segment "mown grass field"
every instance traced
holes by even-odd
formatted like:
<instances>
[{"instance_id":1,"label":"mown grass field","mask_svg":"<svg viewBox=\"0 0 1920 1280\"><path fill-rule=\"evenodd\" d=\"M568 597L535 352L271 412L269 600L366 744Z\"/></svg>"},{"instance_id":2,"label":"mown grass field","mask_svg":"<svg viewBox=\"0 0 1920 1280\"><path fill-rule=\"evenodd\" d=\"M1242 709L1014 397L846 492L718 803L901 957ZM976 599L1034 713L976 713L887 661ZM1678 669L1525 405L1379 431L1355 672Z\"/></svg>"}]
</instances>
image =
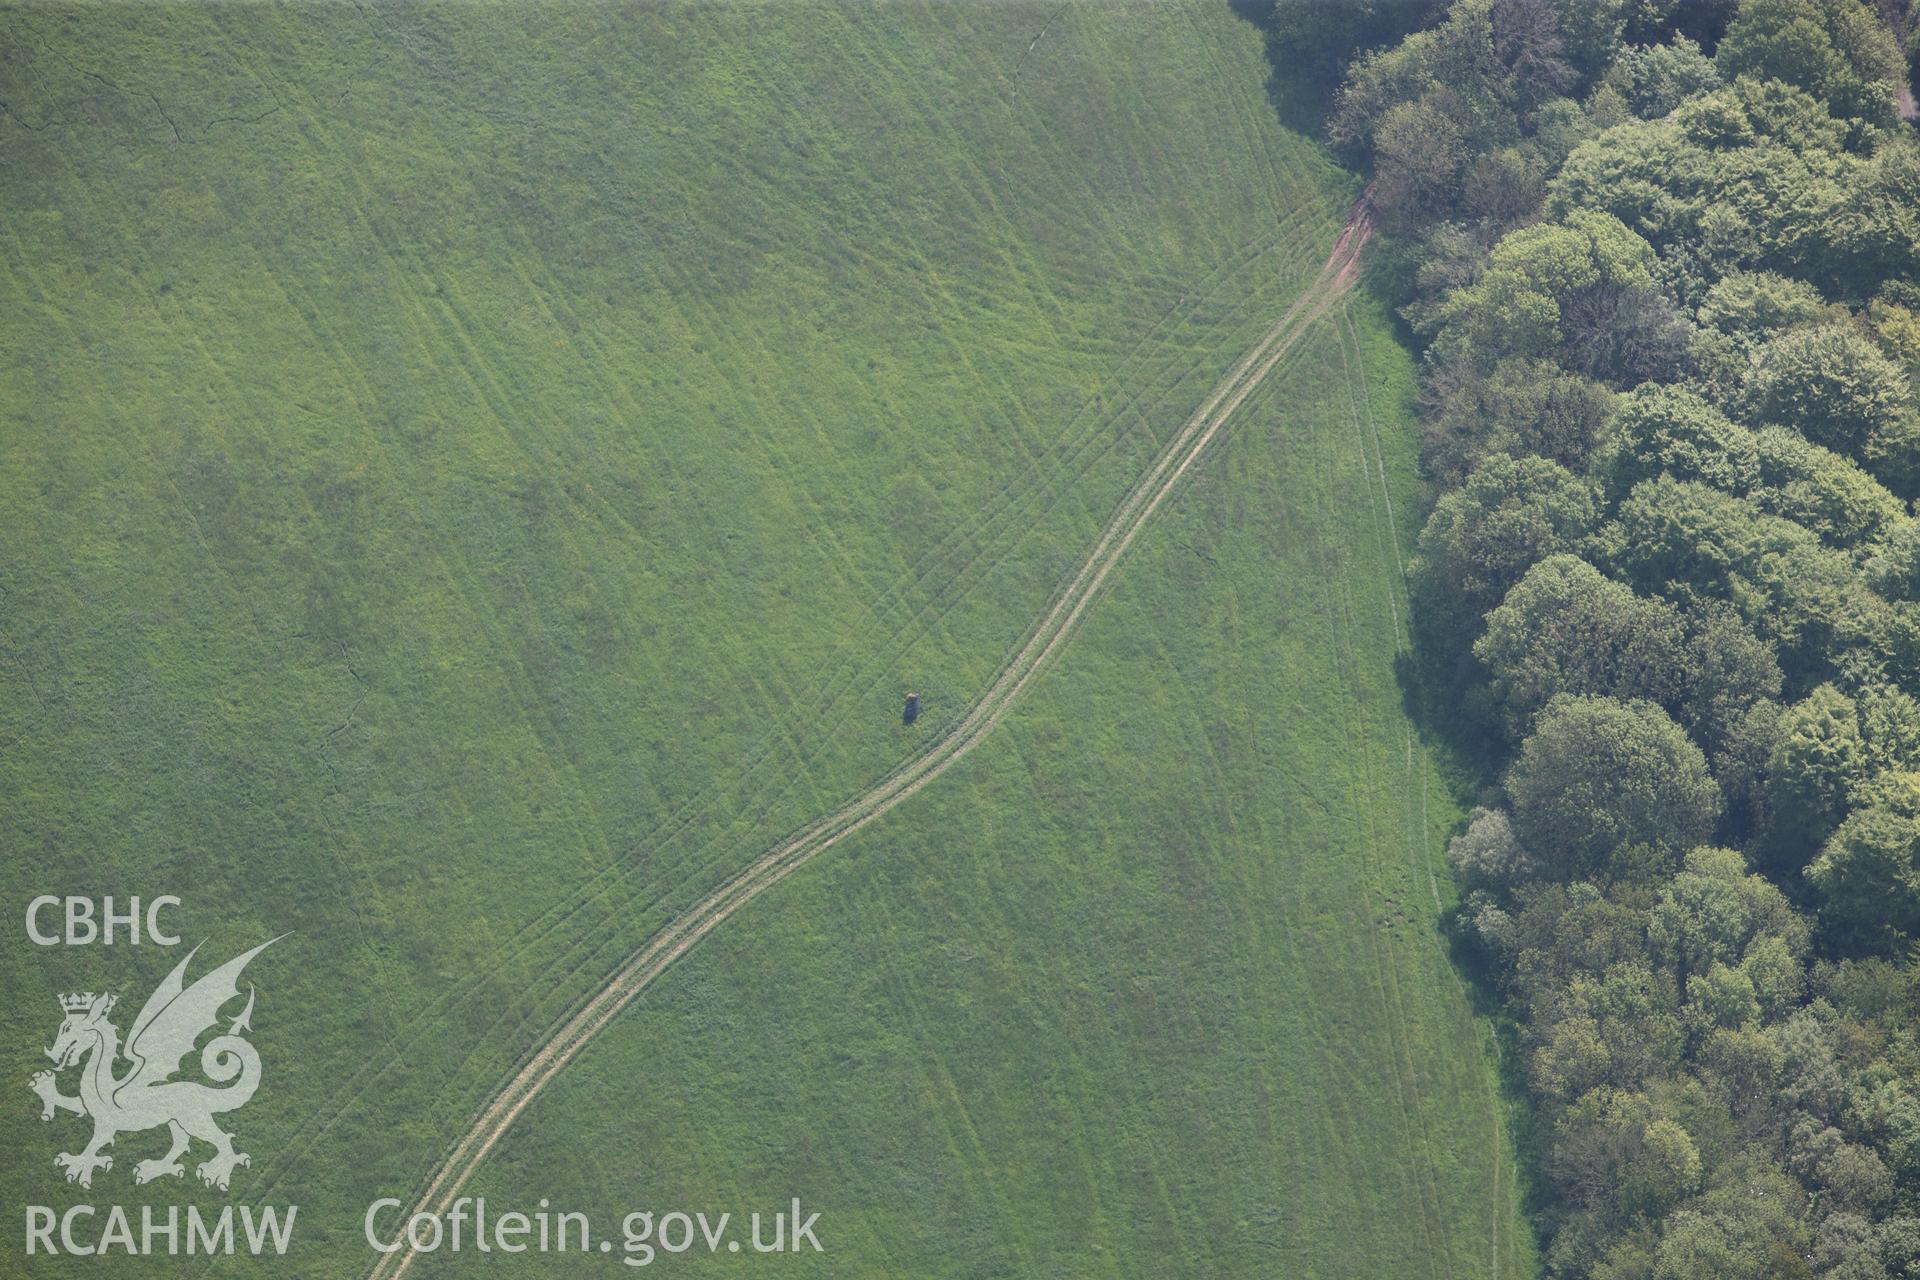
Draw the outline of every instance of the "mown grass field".
<instances>
[{"instance_id":1,"label":"mown grass field","mask_svg":"<svg viewBox=\"0 0 1920 1280\"><path fill-rule=\"evenodd\" d=\"M476 1188L498 1205L550 1197L610 1223L632 1208L775 1209L794 1193L822 1216L823 1255L757 1265L819 1275L1519 1276L1532 1273L1508 1137L1483 1038L1433 928L1450 887L1435 852L1456 811L1401 713L1392 673L1411 482L1406 362L1365 307L1330 320L1247 409L1238 429L1143 546L1059 669L971 760L850 844L742 913L612 1029L532 1109ZM695 1248L674 1267L734 1275L739 1260Z\"/></svg>"},{"instance_id":2,"label":"mown grass field","mask_svg":"<svg viewBox=\"0 0 1920 1280\"><path fill-rule=\"evenodd\" d=\"M407 1195L517 1055L676 909L799 823L852 795L966 711L1154 450L1320 266L1354 186L1267 108L1259 34L1222 7L445 8L31 7L0 13L0 747L0 886L16 910L36 892L181 895L178 922L211 962L291 929L254 967L266 1084L232 1127L254 1157L233 1198L302 1205L290 1274L347 1275L371 1261L358 1222L373 1195ZM829 1210L820 1274L1492 1274L1526 1270L1486 1046L1436 938L1439 836L1454 816L1397 709L1396 562L1412 504L1405 359L1364 306L1291 358L1144 540L1055 669L965 765L732 920L578 1062L499 1152L485 1190L607 1207L752 1207L799 1192ZM58 1020L57 991L114 986L135 1007L177 954L33 947L16 931L0 942L2 1062L23 1087L0 1121L6 1203L213 1201L193 1186L132 1188L128 1167L160 1139L127 1137L91 1193L59 1183L51 1158L84 1136L74 1117L43 1127L24 1084ZM914 731L897 724L907 687L928 700Z\"/></svg>"}]
</instances>

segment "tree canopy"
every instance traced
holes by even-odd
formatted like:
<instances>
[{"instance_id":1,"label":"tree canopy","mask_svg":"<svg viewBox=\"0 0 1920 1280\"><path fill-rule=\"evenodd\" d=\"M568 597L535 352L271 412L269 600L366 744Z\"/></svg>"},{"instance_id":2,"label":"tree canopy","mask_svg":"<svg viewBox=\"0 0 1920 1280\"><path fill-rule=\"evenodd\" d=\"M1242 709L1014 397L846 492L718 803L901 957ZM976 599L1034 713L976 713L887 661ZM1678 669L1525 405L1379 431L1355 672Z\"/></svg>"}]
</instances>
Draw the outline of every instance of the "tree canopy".
<instances>
[{"instance_id":1,"label":"tree canopy","mask_svg":"<svg viewBox=\"0 0 1920 1280\"><path fill-rule=\"evenodd\" d=\"M1355 55L1328 126L1335 144L1373 170L1372 194L1397 242L1402 313L1423 349L1422 460L1435 493L1410 576L1418 683L1483 773L1480 803L1447 850L1461 890L1457 935L1508 1003L1540 1140L1541 1217L1553 1276L1599 1280L1920 1276L1920 641L1920 360L1920 144L1895 115L1902 38L1920 50L1907 0L1453 1L1421 30Z\"/></svg>"}]
</instances>

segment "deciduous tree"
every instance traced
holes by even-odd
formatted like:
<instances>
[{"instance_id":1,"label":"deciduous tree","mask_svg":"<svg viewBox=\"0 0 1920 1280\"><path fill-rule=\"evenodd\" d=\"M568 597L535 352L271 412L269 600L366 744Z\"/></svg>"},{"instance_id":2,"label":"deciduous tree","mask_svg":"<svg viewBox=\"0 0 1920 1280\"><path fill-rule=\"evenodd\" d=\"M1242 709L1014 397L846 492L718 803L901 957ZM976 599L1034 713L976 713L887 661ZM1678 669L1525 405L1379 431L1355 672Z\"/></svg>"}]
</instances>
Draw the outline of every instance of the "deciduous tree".
<instances>
[{"instance_id":1,"label":"deciduous tree","mask_svg":"<svg viewBox=\"0 0 1920 1280\"><path fill-rule=\"evenodd\" d=\"M1720 810L1720 797L1700 750L1659 706L1647 701L1622 702L1611 698L1562 696L1546 706L1507 778L1516 835L1555 873L1563 876L1590 875L1603 870L1615 851L1630 844L1644 844L1674 855L1707 839Z\"/></svg>"}]
</instances>

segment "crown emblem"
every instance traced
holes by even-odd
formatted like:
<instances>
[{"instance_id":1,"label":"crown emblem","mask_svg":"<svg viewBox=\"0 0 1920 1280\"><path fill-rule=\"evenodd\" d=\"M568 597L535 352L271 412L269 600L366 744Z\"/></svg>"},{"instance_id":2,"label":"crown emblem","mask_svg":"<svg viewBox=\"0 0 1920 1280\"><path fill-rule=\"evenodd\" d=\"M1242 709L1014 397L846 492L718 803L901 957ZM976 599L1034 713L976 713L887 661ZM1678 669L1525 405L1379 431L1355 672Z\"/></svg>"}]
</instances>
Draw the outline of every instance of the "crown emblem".
<instances>
[{"instance_id":1,"label":"crown emblem","mask_svg":"<svg viewBox=\"0 0 1920 1280\"><path fill-rule=\"evenodd\" d=\"M92 1004L95 998L95 993L87 992L83 993L71 993L61 996L61 1003L63 1010L69 1013L85 1012Z\"/></svg>"}]
</instances>

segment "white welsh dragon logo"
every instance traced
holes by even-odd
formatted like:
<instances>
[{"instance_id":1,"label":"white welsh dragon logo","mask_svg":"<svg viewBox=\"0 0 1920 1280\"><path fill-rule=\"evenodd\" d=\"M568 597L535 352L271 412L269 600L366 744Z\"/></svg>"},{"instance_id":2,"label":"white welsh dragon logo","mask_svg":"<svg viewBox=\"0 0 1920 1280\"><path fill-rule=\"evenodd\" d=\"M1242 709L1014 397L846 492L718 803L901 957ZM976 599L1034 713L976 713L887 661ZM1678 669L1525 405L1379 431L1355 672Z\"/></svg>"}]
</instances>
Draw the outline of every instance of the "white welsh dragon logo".
<instances>
[{"instance_id":1,"label":"white welsh dragon logo","mask_svg":"<svg viewBox=\"0 0 1920 1280\"><path fill-rule=\"evenodd\" d=\"M138 1161L133 1172L136 1183L185 1174L180 1158L196 1138L215 1147L215 1154L196 1169L205 1184L226 1191L233 1169L251 1162L213 1118L247 1104L257 1089L262 1069L257 1051L240 1033L249 1030L255 995L249 986L246 1008L200 1050L200 1071L223 1088L173 1078L203 1032L215 1027L222 1006L239 995L238 978L244 967L276 938L242 954L186 987L183 976L198 947L177 965L146 1002L132 1024L124 1049L109 1015L116 1001L110 993L62 996L63 1021L49 1055L56 1067L34 1074L30 1085L43 1101L43 1121L61 1109L93 1118L93 1137L83 1150L54 1157L67 1179L89 1188L95 1169L112 1170L112 1157L100 1153L120 1134L167 1125L172 1145L163 1157ZM78 1097L60 1094L54 1073L82 1063ZM116 1077L113 1065L123 1056L132 1066Z\"/></svg>"}]
</instances>

